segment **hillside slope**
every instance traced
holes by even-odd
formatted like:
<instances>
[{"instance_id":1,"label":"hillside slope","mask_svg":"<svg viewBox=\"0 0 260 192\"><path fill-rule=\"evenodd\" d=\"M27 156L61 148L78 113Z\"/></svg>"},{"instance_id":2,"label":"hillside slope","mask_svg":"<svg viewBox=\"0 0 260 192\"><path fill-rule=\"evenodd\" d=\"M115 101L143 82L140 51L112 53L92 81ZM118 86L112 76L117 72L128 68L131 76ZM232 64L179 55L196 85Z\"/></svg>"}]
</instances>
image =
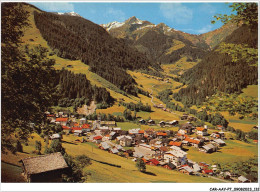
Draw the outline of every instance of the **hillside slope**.
<instances>
[{"instance_id":1,"label":"hillside slope","mask_svg":"<svg viewBox=\"0 0 260 192\"><path fill-rule=\"evenodd\" d=\"M175 95L175 99L181 101L186 104L199 104L204 101L207 96L210 96L218 91L229 93L239 92L248 85L257 84L257 75L258 77L257 67L249 65L241 61L233 63L231 57L226 54L222 54L216 51L218 45L214 50L209 53L202 61L182 75L182 77L188 86L187 88L181 90ZM248 46L253 48L257 48L258 37L257 36L257 32L251 32L245 24L236 30L223 41L227 43L242 44L248 44Z\"/></svg>"},{"instance_id":2,"label":"hillside slope","mask_svg":"<svg viewBox=\"0 0 260 192\"><path fill-rule=\"evenodd\" d=\"M102 27L83 18L66 15L60 15L44 12L41 13L35 12L35 22L43 37L48 43L48 44L60 57L72 60L80 60L84 63L90 66L90 70L104 78L115 85L122 90L123 90L130 94L136 95L135 82L131 76L126 73L126 69L132 70L146 68L153 65L143 54L130 47L124 41L111 37Z\"/></svg>"}]
</instances>

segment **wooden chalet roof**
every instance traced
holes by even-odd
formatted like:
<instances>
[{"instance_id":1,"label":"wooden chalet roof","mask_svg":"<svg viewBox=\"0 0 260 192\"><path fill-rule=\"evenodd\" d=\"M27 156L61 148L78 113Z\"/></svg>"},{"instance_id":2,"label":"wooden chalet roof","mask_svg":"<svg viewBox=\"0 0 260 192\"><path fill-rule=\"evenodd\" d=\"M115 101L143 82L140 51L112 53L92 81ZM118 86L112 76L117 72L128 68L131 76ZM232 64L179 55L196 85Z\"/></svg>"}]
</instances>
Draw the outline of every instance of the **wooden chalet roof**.
<instances>
[{"instance_id":1,"label":"wooden chalet roof","mask_svg":"<svg viewBox=\"0 0 260 192\"><path fill-rule=\"evenodd\" d=\"M68 120L68 118L56 118L56 122L67 122Z\"/></svg>"},{"instance_id":2,"label":"wooden chalet roof","mask_svg":"<svg viewBox=\"0 0 260 192\"><path fill-rule=\"evenodd\" d=\"M25 159L22 159L22 162L26 171L26 173L30 175L33 174L37 174L60 169L68 168L68 166L61 153L59 152L55 153L52 153L47 155L43 155L34 157L30 157Z\"/></svg>"}]
</instances>

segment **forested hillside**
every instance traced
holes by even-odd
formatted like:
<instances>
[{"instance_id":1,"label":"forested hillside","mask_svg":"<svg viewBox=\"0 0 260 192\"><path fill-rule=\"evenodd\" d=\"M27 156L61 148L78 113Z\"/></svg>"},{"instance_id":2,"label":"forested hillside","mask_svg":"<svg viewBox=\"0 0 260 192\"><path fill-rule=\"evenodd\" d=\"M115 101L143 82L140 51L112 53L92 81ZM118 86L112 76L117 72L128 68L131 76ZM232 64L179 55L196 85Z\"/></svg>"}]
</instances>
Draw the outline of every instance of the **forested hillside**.
<instances>
[{"instance_id":1,"label":"forested hillside","mask_svg":"<svg viewBox=\"0 0 260 192\"><path fill-rule=\"evenodd\" d=\"M100 26L80 17L74 17L66 15L59 15L45 12L39 13L35 12L35 22L43 37L58 56L69 59L74 60L78 59L90 66L90 70L94 72L114 84L122 90L123 90L130 94L136 95L135 82L133 78L128 74L126 72L127 69L132 70L146 68L152 65L150 61L141 53L136 50L131 48L124 41L112 37Z\"/></svg>"},{"instance_id":2,"label":"forested hillside","mask_svg":"<svg viewBox=\"0 0 260 192\"><path fill-rule=\"evenodd\" d=\"M56 85L58 89L57 90L59 96L58 98L58 102L59 106L64 107L74 106L75 111L79 105L88 104L93 100L97 103L100 103L104 106L109 106L107 105L112 104L114 99L111 97L109 92L104 88L93 86L91 85L89 80L85 77L87 76L83 74L74 74L73 72L66 70L62 69L61 71L57 71L56 79L57 77Z\"/></svg>"},{"instance_id":3,"label":"forested hillside","mask_svg":"<svg viewBox=\"0 0 260 192\"><path fill-rule=\"evenodd\" d=\"M218 91L229 93L239 92L248 85L257 84L258 74L257 67L250 65L243 60L239 60L236 62L233 61L231 56L228 54L221 53L217 50L219 46L217 46L214 50L207 54L201 62L192 68L182 75L183 80L189 87L182 89L175 95L175 99L182 102L187 105L194 104L200 104L205 100L207 96L210 96ZM226 43L239 44L247 44L251 48L257 48L258 37L257 36L257 30L250 30L247 25L243 25L226 38L224 42Z\"/></svg>"}]
</instances>

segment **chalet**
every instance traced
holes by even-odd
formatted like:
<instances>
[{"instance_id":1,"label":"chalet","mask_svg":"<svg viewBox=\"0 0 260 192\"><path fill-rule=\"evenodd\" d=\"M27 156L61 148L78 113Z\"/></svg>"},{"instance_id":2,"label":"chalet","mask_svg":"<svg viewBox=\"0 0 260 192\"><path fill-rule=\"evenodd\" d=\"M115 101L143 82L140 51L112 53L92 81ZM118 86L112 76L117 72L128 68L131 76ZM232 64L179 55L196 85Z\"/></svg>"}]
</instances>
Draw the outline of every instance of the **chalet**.
<instances>
[{"instance_id":1,"label":"chalet","mask_svg":"<svg viewBox=\"0 0 260 192\"><path fill-rule=\"evenodd\" d=\"M144 136L144 130L139 130L138 134L142 136Z\"/></svg>"},{"instance_id":2,"label":"chalet","mask_svg":"<svg viewBox=\"0 0 260 192\"><path fill-rule=\"evenodd\" d=\"M102 136L98 135L98 136L93 137L93 139L96 143L100 144L102 141Z\"/></svg>"},{"instance_id":3,"label":"chalet","mask_svg":"<svg viewBox=\"0 0 260 192\"><path fill-rule=\"evenodd\" d=\"M194 170L190 167L187 165L182 165L179 169L181 173L182 173L190 175L194 173Z\"/></svg>"},{"instance_id":4,"label":"chalet","mask_svg":"<svg viewBox=\"0 0 260 192\"><path fill-rule=\"evenodd\" d=\"M187 123L183 124L180 128L178 132L182 134L188 134L188 135L192 134L194 127L191 123Z\"/></svg>"},{"instance_id":5,"label":"chalet","mask_svg":"<svg viewBox=\"0 0 260 192\"><path fill-rule=\"evenodd\" d=\"M225 139L225 133L223 132L214 132L209 136L212 138L221 139Z\"/></svg>"},{"instance_id":6,"label":"chalet","mask_svg":"<svg viewBox=\"0 0 260 192\"><path fill-rule=\"evenodd\" d=\"M150 165L157 166L159 163L159 161L153 158L154 159L150 159L148 164Z\"/></svg>"},{"instance_id":7,"label":"chalet","mask_svg":"<svg viewBox=\"0 0 260 192\"><path fill-rule=\"evenodd\" d=\"M197 139L194 139L187 137L186 136L185 141L189 142L189 145L193 146L197 148L201 147L203 143L202 144L201 140Z\"/></svg>"},{"instance_id":8,"label":"chalet","mask_svg":"<svg viewBox=\"0 0 260 192\"><path fill-rule=\"evenodd\" d=\"M110 132L109 137L110 141L111 140L117 139L115 138L119 135L117 133L113 131L114 132Z\"/></svg>"},{"instance_id":9,"label":"chalet","mask_svg":"<svg viewBox=\"0 0 260 192\"><path fill-rule=\"evenodd\" d=\"M202 173L210 175L213 175L213 170L211 169L204 169L203 168Z\"/></svg>"},{"instance_id":10,"label":"chalet","mask_svg":"<svg viewBox=\"0 0 260 192\"><path fill-rule=\"evenodd\" d=\"M208 135L207 129L202 127L196 127L196 133L197 135L206 136Z\"/></svg>"},{"instance_id":11,"label":"chalet","mask_svg":"<svg viewBox=\"0 0 260 192\"><path fill-rule=\"evenodd\" d=\"M201 167L196 163L195 164L194 162L193 167L194 172L200 172L201 171Z\"/></svg>"},{"instance_id":12,"label":"chalet","mask_svg":"<svg viewBox=\"0 0 260 192\"><path fill-rule=\"evenodd\" d=\"M130 147L132 144L132 138L129 136L121 136L117 137L117 139L120 143L120 145L126 147Z\"/></svg>"},{"instance_id":13,"label":"chalet","mask_svg":"<svg viewBox=\"0 0 260 192\"><path fill-rule=\"evenodd\" d=\"M217 147L211 144L208 144L201 147L204 149L204 152L209 153L211 153L217 151Z\"/></svg>"},{"instance_id":14,"label":"chalet","mask_svg":"<svg viewBox=\"0 0 260 192\"><path fill-rule=\"evenodd\" d=\"M129 134L132 134L130 135L134 134L138 134L140 130L140 128L135 128L137 129L132 129L128 130Z\"/></svg>"},{"instance_id":15,"label":"chalet","mask_svg":"<svg viewBox=\"0 0 260 192\"><path fill-rule=\"evenodd\" d=\"M115 148L119 151L125 151L123 147L120 145L115 145Z\"/></svg>"},{"instance_id":16,"label":"chalet","mask_svg":"<svg viewBox=\"0 0 260 192\"><path fill-rule=\"evenodd\" d=\"M162 166L165 168L171 170L175 169L176 167L174 164L170 163L166 163L166 164Z\"/></svg>"},{"instance_id":17,"label":"chalet","mask_svg":"<svg viewBox=\"0 0 260 192\"><path fill-rule=\"evenodd\" d=\"M81 137L83 135L83 131L81 130L74 130L73 133L76 137L77 136Z\"/></svg>"},{"instance_id":18,"label":"chalet","mask_svg":"<svg viewBox=\"0 0 260 192\"><path fill-rule=\"evenodd\" d=\"M116 149L118 148L110 148L110 153L116 154L120 152Z\"/></svg>"},{"instance_id":19,"label":"chalet","mask_svg":"<svg viewBox=\"0 0 260 192\"><path fill-rule=\"evenodd\" d=\"M176 166L178 166L185 163L187 160L187 153L183 151L178 147L174 146L172 146L170 151L166 152L164 155L164 160L167 162L171 162Z\"/></svg>"},{"instance_id":20,"label":"chalet","mask_svg":"<svg viewBox=\"0 0 260 192\"><path fill-rule=\"evenodd\" d=\"M91 129L89 124L83 124L81 127L83 132L90 132L91 130Z\"/></svg>"},{"instance_id":21,"label":"chalet","mask_svg":"<svg viewBox=\"0 0 260 192\"><path fill-rule=\"evenodd\" d=\"M241 175L242 176L238 177L238 182L240 183L244 183L248 182L248 179L245 177Z\"/></svg>"},{"instance_id":22,"label":"chalet","mask_svg":"<svg viewBox=\"0 0 260 192\"><path fill-rule=\"evenodd\" d=\"M154 130L152 129L147 129L146 131L145 129L144 136L147 137L153 138L155 134Z\"/></svg>"},{"instance_id":23,"label":"chalet","mask_svg":"<svg viewBox=\"0 0 260 192\"><path fill-rule=\"evenodd\" d=\"M160 139L165 138L167 137L167 133L165 132L157 132L156 135L156 137Z\"/></svg>"},{"instance_id":24,"label":"chalet","mask_svg":"<svg viewBox=\"0 0 260 192\"><path fill-rule=\"evenodd\" d=\"M68 167L68 166L61 153L57 152L58 153L52 153L47 155L43 155L39 156L26 158L21 160L24 174L27 181L28 182L43 182L47 183L48 182L62 182L62 178L61 175L65 172Z\"/></svg>"},{"instance_id":25,"label":"chalet","mask_svg":"<svg viewBox=\"0 0 260 192\"><path fill-rule=\"evenodd\" d=\"M184 144L182 142L178 142L170 141L168 145L172 146L176 146L182 148L182 144Z\"/></svg>"},{"instance_id":26,"label":"chalet","mask_svg":"<svg viewBox=\"0 0 260 192\"><path fill-rule=\"evenodd\" d=\"M55 122L56 120L56 124L59 124L63 126L66 126L68 121L68 118L56 118Z\"/></svg>"},{"instance_id":27,"label":"chalet","mask_svg":"<svg viewBox=\"0 0 260 192\"><path fill-rule=\"evenodd\" d=\"M169 125L174 126L175 126L179 124L179 121L175 120L172 121L166 123Z\"/></svg>"},{"instance_id":28,"label":"chalet","mask_svg":"<svg viewBox=\"0 0 260 192\"><path fill-rule=\"evenodd\" d=\"M101 142L99 147L101 148L99 149L108 150L112 147L106 142Z\"/></svg>"},{"instance_id":29,"label":"chalet","mask_svg":"<svg viewBox=\"0 0 260 192\"><path fill-rule=\"evenodd\" d=\"M166 125L166 122L162 121L160 121L159 124L162 128L163 127Z\"/></svg>"},{"instance_id":30,"label":"chalet","mask_svg":"<svg viewBox=\"0 0 260 192\"><path fill-rule=\"evenodd\" d=\"M139 121L140 124L145 124L147 122L143 119L142 119L140 120Z\"/></svg>"},{"instance_id":31,"label":"chalet","mask_svg":"<svg viewBox=\"0 0 260 192\"><path fill-rule=\"evenodd\" d=\"M223 146L227 144L222 140L220 139L215 139L214 142L219 146Z\"/></svg>"},{"instance_id":32,"label":"chalet","mask_svg":"<svg viewBox=\"0 0 260 192\"><path fill-rule=\"evenodd\" d=\"M150 119L149 121L148 119L148 124L151 125L155 125L155 121Z\"/></svg>"},{"instance_id":33,"label":"chalet","mask_svg":"<svg viewBox=\"0 0 260 192\"><path fill-rule=\"evenodd\" d=\"M258 130L258 126L255 126L252 128Z\"/></svg>"}]
</instances>

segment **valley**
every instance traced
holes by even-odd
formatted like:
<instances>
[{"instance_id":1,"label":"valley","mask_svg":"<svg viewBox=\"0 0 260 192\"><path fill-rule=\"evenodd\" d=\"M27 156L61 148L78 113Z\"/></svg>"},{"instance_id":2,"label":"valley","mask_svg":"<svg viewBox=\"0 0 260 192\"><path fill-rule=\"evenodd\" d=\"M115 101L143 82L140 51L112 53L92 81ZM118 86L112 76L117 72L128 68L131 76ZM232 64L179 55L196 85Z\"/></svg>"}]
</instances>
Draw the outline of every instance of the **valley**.
<instances>
[{"instance_id":1,"label":"valley","mask_svg":"<svg viewBox=\"0 0 260 192\"><path fill-rule=\"evenodd\" d=\"M237 43L248 42L249 46L256 48L256 33L250 31L250 35L242 37L249 29L245 26L237 26L229 22L219 29L199 35L194 35L173 29L162 23L158 25L132 17L123 22L116 22L98 25L82 17L76 13L66 14L45 12L29 4L22 3L20 9L28 12L27 21L30 25L23 26L19 49L29 52L28 56L23 56L32 64L35 58L44 63L53 62L51 69L52 78L47 81L43 76L41 81L49 86L43 88L30 79L36 72L41 78L41 67L37 68L32 74L26 72L26 76L35 87L39 87L39 93L51 90L42 100L47 105L36 109L23 119L23 128L10 132L14 126L19 126L10 120L3 119L2 127L7 140L1 143L8 147L2 153L2 182L26 182L21 176L22 166L19 160L61 152L69 166L77 165L84 180L72 180L77 177L68 174L67 181L93 183L205 183L240 182L242 175L249 182L257 182L258 128L258 92L257 71L255 66L246 66L241 60L237 63L231 62L230 58L216 51L220 42ZM140 159L145 163L146 171L138 171L137 163ZM78 156L91 159L89 164L82 166ZM10 107L6 97L4 108L7 112ZM41 56L40 51L30 53L30 49L43 50ZM16 100L17 106L28 106ZM16 144L15 148L10 147L10 140ZM30 103L31 96L22 101ZM246 164L251 166L247 169L241 167ZM41 147L36 148L37 142L41 142ZM18 143L22 146L22 150L17 148ZM23 95L23 90L15 93ZM6 118L17 118L10 115ZM41 99L42 95L35 95ZM131 144L126 144L129 139ZM28 84L24 84L25 90Z\"/></svg>"}]
</instances>

